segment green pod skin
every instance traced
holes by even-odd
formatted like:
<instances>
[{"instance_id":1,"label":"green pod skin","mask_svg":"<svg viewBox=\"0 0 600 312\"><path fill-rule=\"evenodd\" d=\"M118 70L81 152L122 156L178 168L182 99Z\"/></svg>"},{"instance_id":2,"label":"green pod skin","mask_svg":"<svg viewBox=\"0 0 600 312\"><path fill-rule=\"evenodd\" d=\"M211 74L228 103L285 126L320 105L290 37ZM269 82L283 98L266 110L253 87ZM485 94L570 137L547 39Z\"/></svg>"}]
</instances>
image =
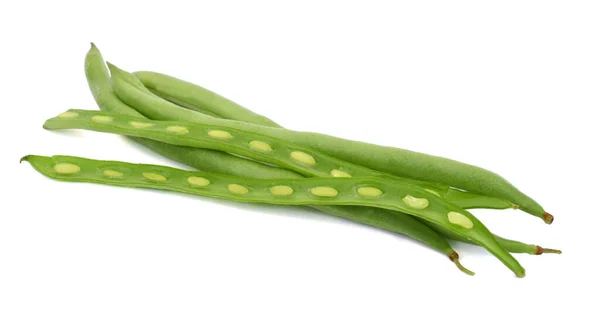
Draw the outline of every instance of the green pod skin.
<instances>
[{"instance_id":1,"label":"green pod skin","mask_svg":"<svg viewBox=\"0 0 600 312\"><path fill-rule=\"evenodd\" d=\"M177 146L142 138L131 138L132 140L161 155L202 171L213 172L252 178L271 179L302 178L301 174L285 169L266 165L219 151ZM462 266L459 261L459 255L452 248L444 238L415 218L405 214L393 211L370 207L356 206L338 206L321 205L312 207L324 213L382 229L410 237L448 256L451 261L462 271L473 276L474 273ZM99 107L104 111L120 113L134 117L144 118L144 116L121 101L116 95L112 89L110 78L103 57L93 42L91 48L85 57L85 73L91 91Z\"/></svg>"},{"instance_id":2,"label":"green pod skin","mask_svg":"<svg viewBox=\"0 0 600 312\"><path fill-rule=\"evenodd\" d=\"M300 132L279 128L267 127L227 119L235 119L225 111L217 114L229 122L224 124L222 119L218 119L180 107L176 108L170 102L149 99L140 92L134 92L125 84L131 84L133 79L116 67L112 67L113 85L120 98L129 105L152 119L169 120L181 120L195 122L211 122L257 132L308 147L343 160L384 172L408 178L446 184L475 193L505 199L517 205L522 210L539 217L549 224L553 222L553 216L545 211L540 205L500 176L488 170L449 159L396 148L343 139L318 133ZM173 100L190 105L199 106L193 98L205 100L211 98L198 96L206 89L187 83L182 86L181 81L165 75L138 73L154 90L159 90L161 95ZM228 107L235 107L230 103Z\"/></svg>"},{"instance_id":3,"label":"green pod skin","mask_svg":"<svg viewBox=\"0 0 600 312\"><path fill-rule=\"evenodd\" d=\"M402 212L439 225L446 228L452 232L472 240L483 246L500 260L519 277L524 277L525 271L517 261L499 245L487 228L470 213L460 208L449 204L438 197L409 184L394 183L373 177L348 178L344 179L334 178L268 179L252 179L221 175L206 172L188 171L162 166L129 163L113 161L101 161L69 156L59 156L49 157L31 155L21 158L31 163L36 170L52 179L98 183L102 184L159 189L246 202L293 205L343 205L368 206Z\"/></svg>"},{"instance_id":4,"label":"green pod skin","mask_svg":"<svg viewBox=\"0 0 600 312\"><path fill-rule=\"evenodd\" d=\"M144 71L133 73L144 85L147 89L158 96L183 107L209 115L218 118L222 118L234 120L242 120L249 123L280 128L281 126L265 116L258 114L214 92L194 84L169 76L157 73Z\"/></svg>"},{"instance_id":5,"label":"green pod skin","mask_svg":"<svg viewBox=\"0 0 600 312\"><path fill-rule=\"evenodd\" d=\"M154 78L154 73L142 72L138 73L134 73L146 87L150 91L154 94L178 105L217 118L225 118L221 116L227 116L226 119L239 120L243 118L245 122L263 125L270 127L281 127L270 119L264 116L255 113L211 91L198 86L193 87L190 83L184 81L178 80L179 83L165 85L161 84L157 85L153 84ZM206 108L200 107L193 102L198 99L203 103L209 103ZM171 92L180 95L184 95L181 99L168 96ZM162 90L165 88L178 88L178 90ZM172 80L177 78L170 77Z\"/></svg>"}]
</instances>

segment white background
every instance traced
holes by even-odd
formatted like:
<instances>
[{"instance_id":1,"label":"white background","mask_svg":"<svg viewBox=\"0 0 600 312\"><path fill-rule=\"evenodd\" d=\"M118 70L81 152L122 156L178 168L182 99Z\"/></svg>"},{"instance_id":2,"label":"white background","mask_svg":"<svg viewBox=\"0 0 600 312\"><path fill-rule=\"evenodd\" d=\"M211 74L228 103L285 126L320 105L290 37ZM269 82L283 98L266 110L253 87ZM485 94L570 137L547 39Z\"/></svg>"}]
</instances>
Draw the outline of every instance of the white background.
<instances>
[{"instance_id":1,"label":"white background","mask_svg":"<svg viewBox=\"0 0 600 312\"><path fill-rule=\"evenodd\" d=\"M595 312L598 280L599 160L600 12L597 1L314 1L218 1L173 1L7 1L0 4L2 121L0 232L0 312L27 311L418 311L428 308L444 311L548 310L552 307ZM491 230L504 236L564 250L563 255L516 255L527 270L527 278L519 279L482 249L455 243L465 265L478 273L474 278L462 274L442 255L408 239L300 208L248 205L163 192L58 182L45 178L18 159L25 154L64 154L84 157L176 165L116 136L78 131L54 133L41 129L43 121L69 108L96 109L83 73L83 58L93 40L109 61L127 70L154 70L195 82L269 117L290 129L314 131L439 155L485 167L502 175L545 206L557 219L551 226L520 211L475 211Z\"/></svg>"}]
</instances>

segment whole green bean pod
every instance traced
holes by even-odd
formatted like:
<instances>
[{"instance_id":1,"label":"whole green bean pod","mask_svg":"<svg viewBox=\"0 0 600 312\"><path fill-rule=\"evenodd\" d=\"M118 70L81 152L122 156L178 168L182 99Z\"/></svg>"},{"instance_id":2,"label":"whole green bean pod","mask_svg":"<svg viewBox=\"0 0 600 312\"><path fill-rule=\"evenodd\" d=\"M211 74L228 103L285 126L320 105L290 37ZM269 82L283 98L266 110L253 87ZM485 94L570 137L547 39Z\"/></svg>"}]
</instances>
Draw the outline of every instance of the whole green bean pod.
<instances>
[{"instance_id":1,"label":"whole green bean pod","mask_svg":"<svg viewBox=\"0 0 600 312\"><path fill-rule=\"evenodd\" d=\"M334 178L269 179L252 179L221 175L206 172L188 171L162 166L129 163L113 161L101 161L69 156L46 157L30 155L22 158L32 164L37 171L53 179L89 182L122 186L141 187L174 191L246 202L294 205L346 205L369 206L403 212L442 226L452 232L478 242L499 259L519 277L524 277L525 271L517 261L499 245L487 228L469 212L450 204L426 191L408 184L395 183L372 177L363 177L342 179Z\"/></svg>"},{"instance_id":2,"label":"whole green bean pod","mask_svg":"<svg viewBox=\"0 0 600 312\"><path fill-rule=\"evenodd\" d=\"M351 162L380 171L418 180L442 183L479 194L505 199L517 205L521 209L544 220L548 224L552 223L554 217L545 211L536 201L526 195L500 176L488 170L449 159L415 152L399 148L380 146L367 143L343 139L318 133L300 132L279 128L267 127L230 120L229 125L238 127L243 130L251 130L296 143ZM252 123L257 117L253 114L240 118L241 107L229 100L225 101L205 89L169 76L151 72L139 72L135 74L145 84L158 94L187 107L207 107L214 112L220 104L223 108L216 115L228 119L239 119ZM180 120L196 122L218 122L212 117L182 108L178 109L168 108L172 104L146 98L126 87L125 83L132 83L132 79L113 67L113 84L118 95L129 105L153 119ZM218 99L213 104L210 99Z\"/></svg>"},{"instance_id":3,"label":"whole green bean pod","mask_svg":"<svg viewBox=\"0 0 600 312\"><path fill-rule=\"evenodd\" d=\"M283 178L301 178L301 174L281 168L266 165L219 151L177 146L142 138L131 138L136 142L163 156L177 161L199 170L246 177L270 179ZM460 264L458 253L452 249L448 242L437 233L412 216L398 212L370 207L356 206L341 206L320 205L312 207L324 213L410 237L448 256L451 261L462 271L470 275L474 274ZM112 90L109 74L102 55L93 43L85 59L85 73L91 91L99 107L104 111L122 113L130 116L143 118L144 116L121 101Z\"/></svg>"}]
</instances>

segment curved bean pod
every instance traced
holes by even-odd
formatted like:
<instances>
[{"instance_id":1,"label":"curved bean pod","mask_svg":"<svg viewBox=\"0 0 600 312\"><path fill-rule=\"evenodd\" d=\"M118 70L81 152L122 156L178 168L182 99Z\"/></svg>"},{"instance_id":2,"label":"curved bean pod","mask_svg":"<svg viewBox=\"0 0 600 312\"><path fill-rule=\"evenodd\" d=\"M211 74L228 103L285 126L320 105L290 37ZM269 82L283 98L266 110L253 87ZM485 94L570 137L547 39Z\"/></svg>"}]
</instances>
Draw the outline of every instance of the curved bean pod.
<instances>
[{"instance_id":1,"label":"curved bean pod","mask_svg":"<svg viewBox=\"0 0 600 312\"><path fill-rule=\"evenodd\" d=\"M540 205L500 176L488 170L449 159L391 147L387 147L339 138L317 133L299 132L278 128L267 127L230 120L217 119L180 107L161 99L153 99L139 89L135 92L128 85L133 79L128 74L115 67L110 67L113 77L113 85L120 98L129 105L152 119L179 120L227 125L268 135L314 149L341 159L380 171L418 180L438 182L476 193L493 197L506 199L517 205L522 210L539 217L549 224L553 222L553 216L545 211ZM194 99L186 95L192 94L197 95L203 93L204 89L189 83L183 88L176 87L181 81L165 75L153 74L151 79L145 79L151 87L172 99L186 99L190 105ZM147 74L138 74L140 76L148 78ZM225 111L223 117L228 118Z\"/></svg>"},{"instance_id":2,"label":"curved bean pod","mask_svg":"<svg viewBox=\"0 0 600 312\"><path fill-rule=\"evenodd\" d=\"M45 129L53 130L62 129L82 129L105 132L149 139L174 145L217 150L232 153L292 170L307 176L326 177L378 176L416 185L427 189L442 197L448 190L439 185L426 182L410 180L388 175L343 161L318 152L277 139L258 134L226 127L178 121L151 121L141 118L136 118L121 114L104 112L72 109L46 121L44 125Z\"/></svg>"},{"instance_id":3,"label":"curved bean pod","mask_svg":"<svg viewBox=\"0 0 600 312\"><path fill-rule=\"evenodd\" d=\"M301 174L281 168L274 167L219 151L178 146L141 138L130 138L138 143L163 156L177 161L202 171L214 172L239 176L265 179L288 178L301 178ZM473 273L460 264L458 255L443 237L414 217L399 212L364 206L341 206L320 205L312 207L324 213L382 229L410 237L448 256L451 261L463 272L472 275ZM112 89L109 75L103 58L96 46L93 43L85 59L85 73L91 91L99 107L104 111L115 112L142 118L144 116L128 106L119 99Z\"/></svg>"},{"instance_id":4,"label":"curved bean pod","mask_svg":"<svg viewBox=\"0 0 600 312\"><path fill-rule=\"evenodd\" d=\"M426 191L407 184L394 183L378 178L366 177L342 179L330 178L276 179L271 180L242 178L195 171L188 171L162 166L129 163L113 161L101 161L69 156L60 156L48 157L29 155L21 159L31 163L36 170L52 179L90 182L122 186L141 187L174 191L246 202L294 205L345 205L368 206L403 212L439 225L457 234L476 241L499 259L519 277L523 277L526 273L519 263L501 247L482 223L468 212L451 205Z\"/></svg>"}]
</instances>

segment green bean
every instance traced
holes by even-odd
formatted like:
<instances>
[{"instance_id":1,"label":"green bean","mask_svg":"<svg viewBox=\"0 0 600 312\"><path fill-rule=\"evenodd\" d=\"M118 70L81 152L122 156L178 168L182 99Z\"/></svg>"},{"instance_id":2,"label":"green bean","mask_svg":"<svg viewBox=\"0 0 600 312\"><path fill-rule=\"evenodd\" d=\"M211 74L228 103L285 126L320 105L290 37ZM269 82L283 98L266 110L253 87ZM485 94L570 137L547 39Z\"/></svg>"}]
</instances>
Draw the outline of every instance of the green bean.
<instances>
[{"instance_id":1,"label":"green bean","mask_svg":"<svg viewBox=\"0 0 600 312\"><path fill-rule=\"evenodd\" d=\"M362 142L347 140L318 133L298 132L285 129L268 127L231 120L216 119L175 105L164 100L151 97L140 89L131 88L126 85L131 84L133 79L124 72L115 67L109 68L113 74L113 85L120 98L129 105L153 119L165 120L177 120L207 123L216 123L264 134L311 148L340 159L380 171L418 180L443 183L475 193L508 200L524 211L541 218L548 224L552 223L554 217L545 211L540 205L500 176L488 170L456 161L397 148L380 146ZM180 80L164 75L157 74L137 73L155 90L160 90L160 94L198 107L194 100L203 101L211 97L203 97L204 89L189 83L182 85ZM221 111L221 116L225 118L232 117ZM229 102L229 107L234 106Z\"/></svg>"},{"instance_id":2,"label":"green bean","mask_svg":"<svg viewBox=\"0 0 600 312\"><path fill-rule=\"evenodd\" d=\"M161 166L135 164L112 161L100 161L68 156L47 157L30 155L22 159L31 163L37 171L53 179L90 182L120 186L143 187L181 192L245 202L294 205L345 205L369 206L403 212L442 226L455 233L477 242L497 257L519 277L523 277L525 272L518 262L498 244L489 231L480 221L467 211L451 205L428 192L408 184L394 183L374 177L365 177L341 179L336 178L266 179L252 179L221 175L206 172L188 171Z\"/></svg>"},{"instance_id":3,"label":"green bean","mask_svg":"<svg viewBox=\"0 0 600 312\"><path fill-rule=\"evenodd\" d=\"M219 151L178 146L141 138L130 138L138 143L163 156L177 161L202 171L206 171L232 175L267 179L286 178L299 178L301 175L283 168L274 167ZM364 206L343 206L319 205L312 207L324 213L410 237L446 255L462 271L470 275L474 274L460 264L458 253L436 232L412 216L399 212ZM93 43L85 59L85 70L90 89L99 107L105 111L121 113L135 117L144 117L140 113L129 107L118 98L112 89L108 72L101 53Z\"/></svg>"},{"instance_id":4,"label":"green bean","mask_svg":"<svg viewBox=\"0 0 600 312\"><path fill-rule=\"evenodd\" d=\"M379 173L370 169L342 161L324 154L320 153L276 139L262 135L221 126L209 126L198 123L171 121L151 121L141 118L136 118L121 114L83 110L70 110L46 121L43 128L52 130L63 129L84 129L125 135L150 139L174 145L218 150L235 154L295 171L306 176L331 177L337 177L342 178L354 176L378 176L414 184L427 189L439 196L443 196L447 190L442 186L420 181L408 180Z\"/></svg>"},{"instance_id":5,"label":"green bean","mask_svg":"<svg viewBox=\"0 0 600 312\"><path fill-rule=\"evenodd\" d=\"M215 104L220 102L211 102L210 98L203 97L203 95L195 96L195 94L191 94L184 99L166 99L172 102L190 109L216 117L253 123L266 126L281 127L266 117L257 114L235 103L230 101L225 104L227 108L220 107L219 113L225 117L220 116L210 110L215 109ZM465 192L458 191L454 192L448 192L443 198L463 208L480 207L486 207L502 209L507 207L504 201L494 198L488 198ZM206 90L176 78L151 72L138 72L134 73L147 88L155 94L162 97L164 94L153 89L157 86L155 79L159 81L158 86L165 86L160 81L165 78L172 83L170 87L181 88L184 90L199 88ZM545 248L538 245L528 244L494 235L499 244L508 251L512 253L525 253L539 255L545 253L561 253L561 250ZM429 222L427 225L447 237L465 243L474 244L474 243L443 228ZM259 119L253 117L261 116L270 122L261 123ZM404 217L409 218L416 222L422 223L409 216ZM230 114L231 111L238 111L238 114ZM245 110L237 110L242 107ZM244 111L248 112L246 115Z\"/></svg>"}]
</instances>

